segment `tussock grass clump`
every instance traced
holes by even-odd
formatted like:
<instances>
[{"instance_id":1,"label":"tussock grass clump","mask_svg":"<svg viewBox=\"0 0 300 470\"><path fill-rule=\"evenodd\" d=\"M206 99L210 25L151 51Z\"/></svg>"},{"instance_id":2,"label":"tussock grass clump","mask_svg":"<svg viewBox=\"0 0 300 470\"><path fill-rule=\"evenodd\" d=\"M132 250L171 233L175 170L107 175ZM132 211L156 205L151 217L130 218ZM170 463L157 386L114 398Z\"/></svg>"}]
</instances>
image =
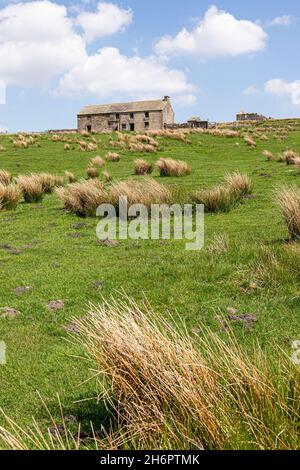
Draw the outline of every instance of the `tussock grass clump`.
<instances>
[{"instance_id":1,"label":"tussock grass clump","mask_svg":"<svg viewBox=\"0 0 300 470\"><path fill-rule=\"evenodd\" d=\"M165 177L170 176L174 176L178 177L185 176L191 173L191 169L187 163L183 161L166 158L162 158L157 161L156 166L160 172L160 176Z\"/></svg>"},{"instance_id":2,"label":"tussock grass clump","mask_svg":"<svg viewBox=\"0 0 300 470\"><path fill-rule=\"evenodd\" d=\"M300 158L299 154L292 150L286 150L288 151L283 152L282 157L282 161L286 162L288 166L294 164L296 159Z\"/></svg>"},{"instance_id":3,"label":"tussock grass clump","mask_svg":"<svg viewBox=\"0 0 300 470\"><path fill-rule=\"evenodd\" d=\"M246 196L251 194L252 192L252 183L250 179L247 175L239 173L240 172L234 172L234 173L226 175L225 178L225 182L230 192L234 194L238 197Z\"/></svg>"},{"instance_id":4,"label":"tussock grass clump","mask_svg":"<svg viewBox=\"0 0 300 470\"><path fill-rule=\"evenodd\" d=\"M272 152L268 151L269 150L264 150L262 153L263 156L267 158L268 161L271 161L275 159L275 158Z\"/></svg>"},{"instance_id":5,"label":"tussock grass clump","mask_svg":"<svg viewBox=\"0 0 300 470\"><path fill-rule=\"evenodd\" d=\"M142 143L150 145L154 147L159 147L159 143L152 137L148 135L144 134L138 134L138 135L131 137L129 137L128 142L131 143Z\"/></svg>"},{"instance_id":6,"label":"tussock grass clump","mask_svg":"<svg viewBox=\"0 0 300 470\"><path fill-rule=\"evenodd\" d=\"M44 191L40 176L36 174L30 175L21 175L16 178L16 181L22 192L24 200L29 203L39 202L43 199Z\"/></svg>"},{"instance_id":7,"label":"tussock grass clump","mask_svg":"<svg viewBox=\"0 0 300 470\"><path fill-rule=\"evenodd\" d=\"M11 172L5 171L7 170L0 169L0 184L4 185L8 185L12 181L12 177L10 173Z\"/></svg>"},{"instance_id":8,"label":"tussock grass clump","mask_svg":"<svg viewBox=\"0 0 300 470\"><path fill-rule=\"evenodd\" d=\"M98 146L96 143L92 142L88 142L80 140L81 141L78 141L80 151L84 152L88 152L97 151L98 147Z\"/></svg>"},{"instance_id":9,"label":"tussock grass clump","mask_svg":"<svg viewBox=\"0 0 300 470\"><path fill-rule=\"evenodd\" d=\"M223 185L219 185L209 189L200 189L193 194L193 199L196 204L204 204L206 212L226 212L230 210L236 201L232 196L229 190L230 189Z\"/></svg>"},{"instance_id":10,"label":"tussock grass clump","mask_svg":"<svg viewBox=\"0 0 300 470\"><path fill-rule=\"evenodd\" d=\"M103 391L100 397L113 412L110 425L106 429L105 436L94 433L93 446L108 450L127 449L190 450L194 449L213 450L278 450L299 449L299 370L288 357L279 352L276 357L265 354L258 344L250 353L241 348L230 330L225 340L204 327L193 340L182 325L174 323L174 317L164 320L147 304L140 306L126 299L118 301L104 302L97 307L91 306L87 315L74 321L76 328L75 338L79 345L84 348L90 360L93 371L97 371L98 387ZM7 428L0 427L0 438L7 448L16 449L77 448L84 447L78 432L77 446L70 437L67 429L54 440L49 430L43 433L35 420L32 432L27 428L23 429L6 416Z\"/></svg>"},{"instance_id":11,"label":"tussock grass clump","mask_svg":"<svg viewBox=\"0 0 300 470\"><path fill-rule=\"evenodd\" d=\"M249 136L245 136L244 139L245 143L252 148L256 148L257 145L254 139Z\"/></svg>"},{"instance_id":12,"label":"tussock grass clump","mask_svg":"<svg viewBox=\"0 0 300 470\"><path fill-rule=\"evenodd\" d=\"M105 157L107 161L114 162L119 162L120 160L120 155L117 153L112 152L108 152Z\"/></svg>"},{"instance_id":13,"label":"tussock grass clump","mask_svg":"<svg viewBox=\"0 0 300 470\"><path fill-rule=\"evenodd\" d=\"M74 173L67 170L66 172L65 170L65 177L68 181L70 183L75 183L77 181L77 177L74 174Z\"/></svg>"},{"instance_id":14,"label":"tussock grass clump","mask_svg":"<svg viewBox=\"0 0 300 470\"><path fill-rule=\"evenodd\" d=\"M94 157L96 158L91 159L91 163L90 161L91 166L102 168L105 164L105 163L104 159L99 156Z\"/></svg>"},{"instance_id":15,"label":"tussock grass clump","mask_svg":"<svg viewBox=\"0 0 300 470\"><path fill-rule=\"evenodd\" d=\"M283 187L278 191L277 198L277 202L280 208L289 233L292 240L300 239L300 189L296 187Z\"/></svg>"},{"instance_id":16,"label":"tussock grass clump","mask_svg":"<svg viewBox=\"0 0 300 470\"><path fill-rule=\"evenodd\" d=\"M0 145L0 152L2 152L6 151L6 148L2 145Z\"/></svg>"},{"instance_id":17,"label":"tussock grass clump","mask_svg":"<svg viewBox=\"0 0 300 470\"><path fill-rule=\"evenodd\" d=\"M93 179L98 178L100 173L98 168L92 167L88 167L86 170L87 177Z\"/></svg>"},{"instance_id":18,"label":"tussock grass clump","mask_svg":"<svg viewBox=\"0 0 300 470\"><path fill-rule=\"evenodd\" d=\"M66 151L70 151L71 149L71 148L70 144L65 144L64 147L65 152Z\"/></svg>"},{"instance_id":19,"label":"tussock grass clump","mask_svg":"<svg viewBox=\"0 0 300 470\"><path fill-rule=\"evenodd\" d=\"M171 202L172 198L171 192L169 188L149 177L138 181L134 180L120 181L112 184L109 190L109 202L118 208L119 204L119 199L123 196L127 197L128 205L129 206L133 204L142 204L149 208L150 208L151 204L159 204Z\"/></svg>"},{"instance_id":20,"label":"tussock grass clump","mask_svg":"<svg viewBox=\"0 0 300 470\"><path fill-rule=\"evenodd\" d=\"M56 188L64 185L64 181L62 177L48 173L38 173L40 174L36 174L37 178L39 179L42 186L42 188L43 192L47 194L51 194L54 190Z\"/></svg>"},{"instance_id":21,"label":"tussock grass clump","mask_svg":"<svg viewBox=\"0 0 300 470\"><path fill-rule=\"evenodd\" d=\"M58 142L62 141L62 137L56 134L53 134L50 139L51 140L54 142Z\"/></svg>"},{"instance_id":22,"label":"tussock grass clump","mask_svg":"<svg viewBox=\"0 0 300 470\"><path fill-rule=\"evenodd\" d=\"M101 375L98 380L105 382L109 405L115 410L118 423L122 423L122 430L134 448L179 449L228 449L241 448L264 449L280 449L297 448L299 444L298 413L299 388L295 385L300 373L288 358L280 357L279 362L283 367L273 369L269 359L258 347L250 356L240 348L234 338L229 335L226 342L207 329L197 339L197 346L185 332L160 317L148 307L141 308L134 302L111 302L97 307L92 307L88 316L75 322L79 330L79 338Z\"/></svg>"},{"instance_id":23,"label":"tussock grass clump","mask_svg":"<svg viewBox=\"0 0 300 470\"><path fill-rule=\"evenodd\" d=\"M17 185L13 183L6 185L4 185L0 183L0 210L3 209L15 209L20 200L22 196L21 190L20 189Z\"/></svg>"},{"instance_id":24,"label":"tussock grass clump","mask_svg":"<svg viewBox=\"0 0 300 470\"><path fill-rule=\"evenodd\" d=\"M130 151L135 152L139 152L152 153L157 152L157 147L149 144L135 143L130 143L129 148Z\"/></svg>"},{"instance_id":25,"label":"tussock grass clump","mask_svg":"<svg viewBox=\"0 0 300 470\"><path fill-rule=\"evenodd\" d=\"M87 151L92 152L92 151L96 151L98 148L98 147L97 143L91 142L89 143L88 143L87 147Z\"/></svg>"},{"instance_id":26,"label":"tussock grass clump","mask_svg":"<svg viewBox=\"0 0 300 470\"><path fill-rule=\"evenodd\" d=\"M142 175L151 174L153 170L153 165L145 160L141 159L138 159L134 161L134 173L137 175Z\"/></svg>"},{"instance_id":27,"label":"tussock grass clump","mask_svg":"<svg viewBox=\"0 0 300 470\"><path fill-rule=\"evenodd\" d=\"M237 172L225 176L225 183L209 189L200 189L195 192L192 197L195 203L204 205L207 212L227 212L233 207L244 197L251 194L252 190L252 183L248 176Z\"/></svg>"},{"instance_id":28,"label":"tussock grass clump","mask_svg":"<svg viewBox=\"0 0 300 470\"><path fill-rule=\"evenodd\" d=\"M105 182L107 183L111 181L112 181L112 177L108 171L106 170L102 172L103 177Z\"/></svg>"},{"instance_id":29,"label":"tussock grass clump","mask_svg":"<svg viewBox=\"0 0 300 470\"><path fill-rule=\"evenodd\" d=\"M90 133L87 131L82 130L81 132L80 130L80 135L83 137L90 137Z\"/></svg>"},{"instance_id":30,"label":"tussock grass clump","mask_svg":"<svg viewBox=\"0 0 300 470\"><path fill-rule=\"evenodd\" d=\"M55 191L56 194L64 204L65 209L69 212L73 213L82 217L91 216L95 216L98 206L103 203L107 202L107 192L104 190L103 183L96 179L92 179L71 184L64 188L57 188Z\"/></svg>"}]
</instances>

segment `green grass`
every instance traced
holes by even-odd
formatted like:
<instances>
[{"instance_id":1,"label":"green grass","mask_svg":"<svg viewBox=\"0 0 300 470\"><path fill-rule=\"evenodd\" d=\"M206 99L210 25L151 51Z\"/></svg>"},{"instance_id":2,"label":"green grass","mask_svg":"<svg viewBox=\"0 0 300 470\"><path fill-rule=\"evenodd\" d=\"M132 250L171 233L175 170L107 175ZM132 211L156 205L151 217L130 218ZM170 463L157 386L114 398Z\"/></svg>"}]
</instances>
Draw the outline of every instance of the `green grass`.
<instances>
[{"instance_id":1,"label":"green grass","mask_svg":"<svg viewBox=\"0 0 300 470\"><path fill-rule=\"evenodd\" d=\"M32 414L42 421L47 418L36 391L37 389L56 414L58 392L67 413L76 413L82 421L106 419L101 406L92 402L75 403L84 399L95 397L94 382L84 382L91 375L88 364L79 357L83 352L69 341L65 328L74 316L84 316L88 302L99 303L102 297L118 296L122 291L137 301L146 297L158 312L176 312L185 320L190 331L204 324L223 334L216 317L226 315L227 307L233 307L240 313L257 314L258 320L253 330L246 330L241 323L233 323L239 343L248 349L256 340L272 354L273 349L282 348L291 354L290 342L300 338L300 270L299 265L300 247L298 243L286 244L287 231L275 202L274 189L282 184L299 185L300 176L295 174L295 168L278 162L267 162L261 153L265 148L276 154L289 148L299 150L300 126L297 122L297 130L291 132L285 142L279 142L271 137L267 142L259 141L256 150L250 149L243 140L205 135L189 135L190 144L162 138L160 150L154 154L133 153L118 149L122 160L118 163L107 162L104 168L116 179L125 179L133 175L133 163L136 158L144 158L154 164L160 157L184 160L192 167L191 175L181 178L159 178L157 170L152 175L162 183L179 186L189 191L212 186L222 181L226 173L238 170L252 178L254 196L228 213L205 215L205 248L198 253L184 250L184 241L123 241L114 247L103 246L98 243L95 231L97 218L80 219L63 211L61 203L55 195L46 195L42 203L34 204L21 203L15 211L0 211L0 307L13 307L22 313L14 319L0 319L0 339L7 343L7 364L0 367L0 406L20 424L30 423ZM15 175L45 171L63 176L65 170L70 170L80 177L85 177L85 170L91 158L115 150L109 144L109 136L95 136L103 142L97 152L64 151L64 142L50 142L47 136L38 137L42 147L31 146L27 149L14 149L7 136L0 136L0 143L7 149L0 153L0 167ZM215 235L226 234L230 240L227 254L215 255L209 250ZM64 310L49 311L47 303L53 300L64 300ZM18 297L13 289L27 285L34 288ZM277 259L276 267L268 261L270 254ZM99 280L102 287L97 290L94 286ZM251 283L255 283L258 288L248 289ZM80 228L75 225L81 222L86 224ZM8 245L20 251L7 249ZM260 176L266 172L269 177Z\"/></svg>"}]
</instances>

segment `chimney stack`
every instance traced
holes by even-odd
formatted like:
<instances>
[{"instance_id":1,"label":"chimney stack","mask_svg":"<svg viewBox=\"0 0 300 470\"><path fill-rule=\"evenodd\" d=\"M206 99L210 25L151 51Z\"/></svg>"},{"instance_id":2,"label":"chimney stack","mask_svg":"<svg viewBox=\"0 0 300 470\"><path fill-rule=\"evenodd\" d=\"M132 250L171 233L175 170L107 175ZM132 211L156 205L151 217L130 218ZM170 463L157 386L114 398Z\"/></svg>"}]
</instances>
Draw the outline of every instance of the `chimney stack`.
<instances>
[{"instance_id":1,"label":"chimney stack","mask_svg":"<svg viewBox=\"0 0 300 470\"><path fill-rule=\"evenodd\" d=\"M169 102L170 100L170 96L166 96L168 95L164 96L163 100Z\"/></svg>"}]
</instances>

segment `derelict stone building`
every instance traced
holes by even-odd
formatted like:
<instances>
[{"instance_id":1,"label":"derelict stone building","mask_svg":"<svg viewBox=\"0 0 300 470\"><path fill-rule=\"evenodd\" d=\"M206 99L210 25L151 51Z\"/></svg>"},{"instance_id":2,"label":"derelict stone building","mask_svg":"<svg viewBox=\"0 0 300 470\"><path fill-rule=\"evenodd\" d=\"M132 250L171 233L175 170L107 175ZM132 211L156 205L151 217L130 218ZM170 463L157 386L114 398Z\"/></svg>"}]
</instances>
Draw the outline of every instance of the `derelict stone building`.
<instances>
[{"instance_id":1,"label":"derelict stone building","mask_svg":"<svg viewBox=\"0 0 300 470\"><path fill-rule=\"evenodd\" d=\"M236 119L238 122L241 121L262 121L267 119L266 117L257 113L247 113L244 111L242 111L237 114Z\"/></svg>"},{"instance_id":2,"label":"derelict stone building","mask_svg":"<svg viewBox=\"0 0 300 470\"><path fill-rule=\"evenodd\" d=\"M113 131L136 131L141 132L149 130L160 130L164 129L166 125L174 123L174 112L169 97L165 96L162 100L154 100L124 103L116 103L105 105L96 105L86 106L78 113L78 131L98 132Z\"/></svg>"}]
</instances>

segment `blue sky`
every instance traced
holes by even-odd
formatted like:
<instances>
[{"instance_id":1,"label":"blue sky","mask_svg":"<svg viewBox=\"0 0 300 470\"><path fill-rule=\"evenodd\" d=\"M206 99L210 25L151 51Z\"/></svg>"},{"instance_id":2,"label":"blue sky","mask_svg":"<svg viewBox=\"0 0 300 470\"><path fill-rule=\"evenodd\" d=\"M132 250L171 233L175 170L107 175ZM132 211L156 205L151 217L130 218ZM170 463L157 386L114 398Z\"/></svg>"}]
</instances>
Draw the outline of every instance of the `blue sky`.
<instances>
[{"instance_id":1,"label":"blue sky","mask_svg":"<svg viewBox=\"0 0 300 470\"><path fill-rule=\"evenodd\" d=\"M76 114L83 105L87 104L161 97L166 94L171 95L178 123L195 114L214 121L234 120L236 112L244 109L275 117L300 117L300 75L299 54L300 32L300 1L296 0L209 1L203 0L123 0L119 2L71 1L9 2L0 0L0 81L6 85L6 104L0 104L0 130L40 130L76 127Z\"/></svg>"}]
</instances>

